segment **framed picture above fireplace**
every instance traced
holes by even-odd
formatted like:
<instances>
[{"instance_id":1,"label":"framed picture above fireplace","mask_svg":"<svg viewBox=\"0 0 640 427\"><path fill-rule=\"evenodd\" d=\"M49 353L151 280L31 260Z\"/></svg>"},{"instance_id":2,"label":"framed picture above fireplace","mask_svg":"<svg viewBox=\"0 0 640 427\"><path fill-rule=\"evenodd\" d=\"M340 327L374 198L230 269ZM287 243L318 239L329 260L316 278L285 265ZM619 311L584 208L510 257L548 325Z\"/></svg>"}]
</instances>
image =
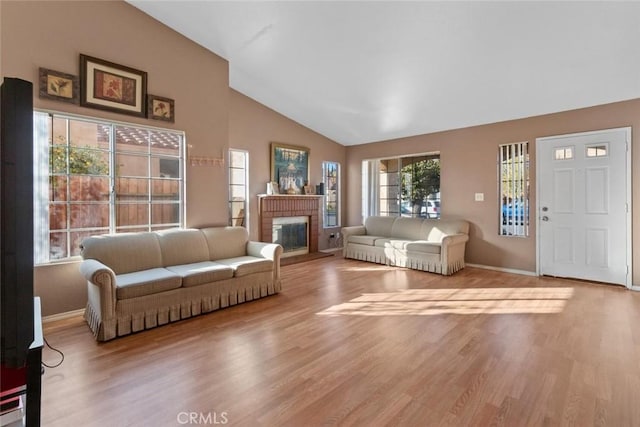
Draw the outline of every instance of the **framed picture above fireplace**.
<instances>
[{"instance_id":1,"label":"framed picture above fireplace","mask_svg":"<svg viewBox=\"0 0 640 427\"><path fill-rule=\"evenodd\" d=\"M271 145L271 181L277 182L281 194L289 194L293 195L300 194L304 194L304 186L308 185L309 175L309 159L310 149L303 147L272 142Z\"/></svg>"}]
</instances>

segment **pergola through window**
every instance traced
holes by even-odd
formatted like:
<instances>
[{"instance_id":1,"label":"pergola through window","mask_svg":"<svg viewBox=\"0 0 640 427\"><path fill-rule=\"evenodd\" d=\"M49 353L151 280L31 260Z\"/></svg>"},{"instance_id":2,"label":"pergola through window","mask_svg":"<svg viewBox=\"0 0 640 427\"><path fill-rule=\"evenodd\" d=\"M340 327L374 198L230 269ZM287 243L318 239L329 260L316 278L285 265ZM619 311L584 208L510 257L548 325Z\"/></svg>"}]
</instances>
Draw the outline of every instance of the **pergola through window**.
<instances>
[{"instance_id":1,"label":"pergola through window","mask_svg":"<svg viewBox=\"0 0 640 427\"><path fill-rule=\"evenodd\" d=\"M156 230L184 226L184 132L41 112L34 112L34 163L35 263L44 263L80 255L80 244L86 236L111 233Z\"/></svg>"}]
</instances>

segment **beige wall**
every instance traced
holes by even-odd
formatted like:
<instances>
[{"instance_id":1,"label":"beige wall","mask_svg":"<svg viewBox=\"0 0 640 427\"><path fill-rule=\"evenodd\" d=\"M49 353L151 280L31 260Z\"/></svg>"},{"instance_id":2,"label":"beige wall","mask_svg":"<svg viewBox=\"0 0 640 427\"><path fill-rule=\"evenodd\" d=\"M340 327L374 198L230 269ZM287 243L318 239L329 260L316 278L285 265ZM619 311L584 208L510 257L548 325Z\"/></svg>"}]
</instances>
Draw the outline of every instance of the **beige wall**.
<instances>
[{"instance_id":1,"label":"beige wall","mask_svg":"<svg viewBox=\"0 0 640 427\"><path fill-rule=\"evenodd\" d=\"M496 159L499 144L527 141L531 142L531 193L532 213L536 208L535 139L541 137L621 127L632 127L633 148L632 153L633 170L640 168L640 99L523 119L350 147L347 148L348 187L347 224L361 224L361 160L425 152L441 152L441 191L443 216L464 218L471 222L470 239L466 258L467 262L490 266L528 271L536 271L535 220L531 225L529 238L521 238L498 236L498 218L499 214ZM640 229L636 227L633 231L633 256L634 284L640 284ZM638 173L633 173L633 220L640 218L640 186ZM474 202L474 193L484 193L485 202Z\"/></svg>"},{"instance_id":2,"label":"beige wall","mask_svg":"<svg viewBox=\"0 0 640 427\"><path fill-rule=\"evenodd\" d=\"M1 29L1 56L3 76L16 77L34 82L34 107L114 120L184 130L193 155L220 157L228 139L229 90L227 61L211 53L126 3L118 1L90 2L2 2ZM176 107L176 120L174 124L97 110L39 98L37 84L39 66L79 75L79 53L87 54L148 72L148 93L174 98ZM187 167L187 226L226 223L227 214L226 197L226 171L223 167ZM35 292L42 297L43 314L47 315L82 308L86 302L86 284L78 272L77 262L37 267L35 273Z\"/></svg>"},{"instance_id":3,"label":"beige wall","mask_svg":"<svg viewBox=\"0 0 640 427\"><path fill-rule=\"evenodd\" d=\"M251 180L250 185L250 234L253 239L258 239L258 228L257 195L266 193L266 184L270 179L270 142L276 142L306 147L310 149L309 172L309 183L313 185L320 183L322 179L322 161L334 161L342 164L342 186L346 182L344 172L346 148L323 136L295 122L236 91L231 89L230 103L229 142L231 148L247 150L249 154L249 160ZM322 228L319 232L319 249L327 248L329 243L328 234L340 230L331 228L327 229ZM343 209L342 218L346 217Z\"/></svg>"},{"instance_id":4,"label":"beige wall","mask_svg":"<svg viewBox=\"0 0 640 427\"><path fill-rule=\"evenodd\" d=\"M323 160L345 161L345 148L228 88L228 63L131 6L121 1L49 2L0 2L0 28L2 76L17 77L34 82L34 106L38 108L121 121L175 129L185 131L190 154L194 156L224 157L229 146L250 151L251 199L250 226L252 237L257 237L256 195L265 191L270 175L270 142L275 141L305 146L311 148L310 183L318 183L321 179L321 164ZM79 75L79 53L86 54L148 72L148 93L175 99L177 121L173 124L102 111L39 98L37 84L39 67ZM187 162L187 226L227 225L227 168L220 166L190 166ZM34 275L35 292L42 297L43 316L84 308L86 302L86 283L78 272L78 261L36 267ZM327 239L320 237L320 246L327 247Z\"/></svg>"},{"instance_id":5,"label":"beige wall","mask_svg":"<svg viewBox=\"0 0 640 427\"><path fill-rule=\"evenodd\" d=\"M362 159L436 151L440 151L443 165L442 173L443 215L468 218L472 223L472 238L469 244L469 262L531 271L535 270L535 243L533 238L517 239L497 236L497 195L495 157L497 144L527 140L533 143L536 137L622 126L634 126L634 132L640 129L640 100L515 121L345 148L228 88L228 63L122 1L48 2L0 2L0 68L2 76L15 77L37 82L39 66L78 75L80 52L148 72L148 93L174 98L176 107L176 123L172 124L81 107L38 98L35 84L34 107L121 121L185 130L191 155L221 157L229 147L248 150L250 154L251 197L250 226L252 237L257 237L256 195L264 192L269 176L270 159L269 144L273 141L305 146L311 148L310 181L314 184L321 180L321 163L325 160L338 161L342 164L343 204L343 224L360 224L361 194L360 168ZM227 224L227 168L216 166L187 166L187 226ZM82 308L86 302L86 285L78 270L77 261L37 267L34 274L36 294L41 296L44 316ZM634 217L640 216L640 185L634 187ZM640 250L634 258L634 283L640 283ZM485 192L485 203L473 202L474 192ZM640 166L640 146L634 149L634 167ZM640 245L640 230L634 232L634 247ZM321 231L320 246L327 247L328 239ZM535 236L535 224L530 233Z\"/></svg>"}]
</instances>

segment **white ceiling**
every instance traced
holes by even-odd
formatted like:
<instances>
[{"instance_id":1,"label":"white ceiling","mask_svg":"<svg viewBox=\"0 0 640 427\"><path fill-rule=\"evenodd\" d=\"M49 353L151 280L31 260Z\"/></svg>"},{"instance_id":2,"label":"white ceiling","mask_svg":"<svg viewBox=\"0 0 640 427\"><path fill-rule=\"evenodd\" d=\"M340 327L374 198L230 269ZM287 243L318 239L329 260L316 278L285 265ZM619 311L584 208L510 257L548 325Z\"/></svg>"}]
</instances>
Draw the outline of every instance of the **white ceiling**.
<instances>
[{"instance_id":1,"label":"white ceiling","mask_svg":"<svg viewBox=\"0 0 640 427\"><path fill-rule=\"evenodd\" d=\"M291 2L145 1L129 0L133 5L189 38L229 61L230 87L341 144L352 145L537 115L640 97L640 2L403 2L385 1Z\"/></svg>"}]
</instances>

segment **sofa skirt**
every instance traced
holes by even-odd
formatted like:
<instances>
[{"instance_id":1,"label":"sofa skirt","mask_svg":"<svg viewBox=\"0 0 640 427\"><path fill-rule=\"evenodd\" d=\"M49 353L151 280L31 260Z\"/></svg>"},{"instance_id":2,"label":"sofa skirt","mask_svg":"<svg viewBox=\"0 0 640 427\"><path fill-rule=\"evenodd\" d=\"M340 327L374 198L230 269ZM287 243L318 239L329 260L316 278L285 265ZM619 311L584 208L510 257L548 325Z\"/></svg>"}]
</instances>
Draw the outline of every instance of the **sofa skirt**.
<instances>
[{"instance_id":1,"label":"sofa skirt","mask_svg":"<svg viewBox=\"0 0 640 427\"><path fill-rule=\"evenodd\" d=\"M460 255L443 262L441 255L415 252L410 252L390 247L373 246L349 243L346 248L345 253L345 258L348 258L392 266L408 268L445 275L450 275L464 268L465 267L464 256L464 245Z\"/></svg>"},{"instance_id":2,"label":"sofa skirt","mask_svg":"<svg viewBox=\"0 0 640 427\"><path fill-rule=\"evenodd\" d=\"M272 272L262 272L245 276L219 281L197 286L176 289L155 294L115 301L115 316L109 316L101 312L100 296L96 286L89 283L89 297L84 317L98 341L105 341L136 332L173 322L278 293L281 289L280 281L274 281Z\"/></svg>"}]
</instances>

